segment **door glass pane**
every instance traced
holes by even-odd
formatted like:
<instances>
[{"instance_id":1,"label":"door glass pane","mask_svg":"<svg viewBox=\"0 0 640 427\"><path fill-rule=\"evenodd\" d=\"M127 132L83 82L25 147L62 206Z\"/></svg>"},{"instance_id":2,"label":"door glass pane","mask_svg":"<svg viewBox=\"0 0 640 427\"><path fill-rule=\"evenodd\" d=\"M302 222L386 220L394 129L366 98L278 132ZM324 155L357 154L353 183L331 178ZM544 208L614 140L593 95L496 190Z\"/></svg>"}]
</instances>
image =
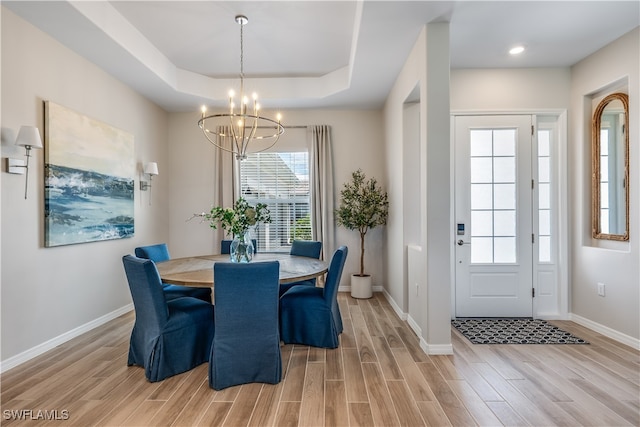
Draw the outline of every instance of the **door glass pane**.
<instances>
[{"instance_id":1,"label":"door glass pane","mask_svg":"<svg viewBox=\"0 0 640 427\"><path fill-rule=\"evenodd\" d=\"M550 159L547 157L540 157L538 164L538 178L539 182L550 182Z\"/></svg>"},{"instance_id":2,"label":"door glass pane","mask_svg":"<svg viewBox=\"0 0 640 427\"><path fill-rule=\"evenodd\" d=\"M547 183L540 183L538 188L539 190L539 208L542 209L549 209L550 207L550 185Z\"/></svg>"},{"instance_id":3,"label":"door glass pane","mask_svg":"<svg viewBox=\"0 0 640 427\"><path fill-rule=\"evenodd\" d=\"M609 171L608 172L609 165L609 161L608 156L601 156L600 159L601 159L600 166L600 182L604 182L608 183Z\"/></svg>"},{"instance_id":4,"label":"door glass pane","mask_svg":"<svg viewBox=\"0 0 640 427\"><path fill-rule=\"evenodd\" d=\"M601 183L600 186L600 194L601 198L600 203L602 209L608 209L609 207L609 188L608 183Z\"/></svg>"},{"instance_id":5,"label":"door glass pane","mask_svg":"<svg viewBox=\"0 0 640 427\"><path fill-rule=\"evenodd\" d=\"M494 206L495 209L511 210L516 208L516 203L515 184L494 184L494 195L495 199Z\"/></svg>"},{"instance_id":6,"label":"door glass pane","mask_svg":"<svg viewBox=\"0 0 640 427\"><path fill-rule=\"evenodd\" d=\"M550 157L550 134L549 130L542 130L538 132L538 156L543 157Z\"/></svg>"},{"instance_id":7,"label":"door glass pane","mask_svg":"<svg viewBox=\"0 0 640 427\"><path fill-rule=\"evenodd\" d=\"M471 159L471 183L492 183L492 170L491 157L476 157Z\"/></svg>"},{"instance_id":8,"label":"door glass pane","mask_svg":"<svg viewBox=\"0 0 640 427\"><path fill-rule=\"evenodd\" d=\"M499 157L494 159L494 182L505 183L515 183L515 157Z\"/></svg>"},{"instance_id":9,"label":"door glass pane","mask_svg":"<svg viewBox=\"0 0 640 427\"><path fill-rule=\"evenodd\" d=\"M494 236L516 236L516 218L515 211L511 210L512 211L494 211Z\"/></svg>"},{"instance_id":10,"label":"door glass pane","mask_svg":"<svg viewBox=\"0 0 640 427\"><path fill-rule=\"evenodd\" d=\"M494 130L494 139L493 156L515 156L516 138L516 129L502 129L500 130Z\"/></svg>"},{"instance_id":11,"label":"door glass pane","mask_svg":"<svg viewBox=\"0 0 640 427\"><path fill-rule=\"evenodd\" d=\"M552 224L551 219L551 196L550 191L552 178L551 159L551 154L552 132L548 129L539 129L537 133L538 145L538 231L538 261L541 263L550 263L552 254L551 245Z\"/></svg>"},{"instance_id":12,"label":"door glass pane","mask_svg":"<svg viewBox=\"0 0 640 427\"><path fill-rule=\"evenodd\" d=\"M609 209L605 208L601 208L600 213L601 219L600 217L601 232L607 234L609 233Z\"/></svg>"},{"instance_id":13,"label":"door glass pane","mask_svg":"<svg viewBox=\"0 0 640 427\"><path fill-rule=\"evenodd\" d=\"M550 210L547 209L543 210L539 210L539 229L538 231L540 236L549 236L551 231Z\"/></svg>"},{"instance_id":14,"label":"door glass pane","mask_svg":"<svg viewBox=\"0 0 640 427\"><path fill-rule=\"evenodd\" d=\"M492 189L492 184L471 184L471 209L474 210L483 209L481 210L492 209L493 204Z\"/></svg>"},{"instance_id":15,"label":"door glass pane","mask_svg":"<svg viewBox=\"0 0 640 427\"><path fill-rule=\"evenodd\" d=\"M494 263L516 263L516 237L495 237L494 240Z\"/></svg>"},{"instance_id":16,"label":"door glass pane","mask_svg":"<svg viewBox=\"0 0 640 427\"><path fill-rule=\"evenodd\" d=\"M493 237L471 237L471 263L493 263Z\"/></svg>"},{"instance_id":17,"label":"door glass pane","mask_svg":"<svg viewBox=\"0 0 640 427\"><path fill-rule=\"evenodd\" d=\"M600 155L603 156L608 156L608 150L609 132L607 128L605 128L601 130L600 137L601 144L600 145Z\"/></svg>"},{"instance_id":18,"label":"door glass pane","mask_svg":"<svg viewBox=\"0 0 640 427\"><path fill-rule=\"evenodd\" d=\"M539 261L542 262L547 262L545 263L551 262L551 240L550 236L541 236L539 239Z\"/></svg>"},{"instance_id":19,"label":"door glass pane","mask_svg":"<svg viewBox=\"0 0 640 427\"><path fill-rule=\"evenodd\" d=\"M516 263L516 224L517 220L516 201L516 129L482 129L470 131L470 176L471 198L471 263Z\"/></svg>"},{"instance_id":20,"label":"door glass pane","mask_svg":"<svg viewBox=\"0 0 640 427\"><path fill-rule=\"evenodd\" d=\"M470 154L472 157L481 156L492 156L492 130L470 130Z\"/></svg>"},{"instance_id":21,"label":"door glass pane","mask_svg":"<svg viewBox=\"0 0 640 427\"><path fill-rule=\"evenodd\" d=\"M492 211L471 211L471 236L493 236L492 217Z\"/></svg>"}]
</instances>

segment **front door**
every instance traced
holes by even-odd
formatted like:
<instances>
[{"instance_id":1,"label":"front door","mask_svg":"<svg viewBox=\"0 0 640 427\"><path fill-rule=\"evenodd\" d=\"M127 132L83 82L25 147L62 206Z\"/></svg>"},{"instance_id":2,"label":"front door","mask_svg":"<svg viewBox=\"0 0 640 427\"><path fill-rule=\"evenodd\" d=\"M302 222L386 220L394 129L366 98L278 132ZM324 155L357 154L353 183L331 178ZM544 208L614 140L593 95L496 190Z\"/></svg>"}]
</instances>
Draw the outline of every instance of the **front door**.
<instances>
[{"instance_id":1,"label":"front door","mask_svg":"<svg viewBox=\"0 0 640 427\"><path fill-rule=\"evenodd\" d=\"M456 317L531 317L533 312L532 251L533 228L532 223L532 116L518 115L502 116L458 116L454 118L455 162L456 272L455 311Z\"/></svg>"}]
</instances>

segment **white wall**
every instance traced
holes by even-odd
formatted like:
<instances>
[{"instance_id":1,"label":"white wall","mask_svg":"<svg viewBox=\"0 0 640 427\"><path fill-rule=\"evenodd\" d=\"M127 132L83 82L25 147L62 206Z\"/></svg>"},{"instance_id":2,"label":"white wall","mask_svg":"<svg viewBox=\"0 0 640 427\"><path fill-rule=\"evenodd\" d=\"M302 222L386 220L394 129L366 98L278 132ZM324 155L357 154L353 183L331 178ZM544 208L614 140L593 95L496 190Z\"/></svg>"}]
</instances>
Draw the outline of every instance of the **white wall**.
<instances>
[{"instance_id":1,"label":"white wall","mask_svg":"<svg viewBox=\"0 0 640 427\"><path fill-rule=\"evenodd\" d=\"M207 141L196 124L200 113L194 109L193 113L170 114L169 123L169 159L172 172L170 187L170 243L174 257L212 253L219 243L212 238L213 233L206 223L200 224L197 220L185 222L193 213L211 208L214 181L213 150L217 149ZM332 129L335 195L335 207L339 207L339 193L344 182L351 179L351 173L360 167L368 177L376 177L381 185L386 189L381 111L298 110L294 111L283 110L283 124L290 126L302 126L320 124L330 125ZM378 227L367 233L365 249L365 270L372 275L374 286L383 286L385 274L384 267L385 227ZM340 286L350 286L349 276L359 270L359 233L336 227L335 246L348 245L349 253ZM296 128L286 132L305 135Z\"/></svg>"},{"instance_id":2,"label":"white wall","mask_svg":"<svg viewBox=\"0 0 640 427\"><path fill-rule=\"evenodd\" d=\"M2 8L2 156L24 159L24 150L13 145L14 139L3 137L16 131L22 125L37 125L44 137L42 101L49 100L134 134L136 162L158 161L161 174L154 180L153 207L148 206L147 192L140 194L136 180L135 207L135 234L133 238L49 248L44 248L44 195L44 150L34 150L29 175L29 198L24 200L24 175L10 175L3 172L1 198L1 331L2 343L1 356L3 369L56 343L63 336L68 338L89 323L127 309L131 301L120 258L136 246L168 239L167 185L168 178L164 173L167 162L166 148L167 116L165 112L101 70L7 10Z\"/></svg>"},{"instance_id":3,"label":"white wall","mask_svg":"<svg viewBox=\"0 0 640 427\"><path fill-rule=\"evenodd\" d=\"M447 23L428 24L420 34L386 101L384 111L387 176L390 192L390 219L388 229L387 259L388 271L385 289L395 308L403 314L409 310L409 306L421 310L420 315L408 319L420 337L422 347L430 354L451 353L450 323L450 297L451 275L449 270L451 241L449 237L450 210L449 173L450 160L449 139L449 27ZM408 293L407 246L411 243L422 247L423 269L417 292L414 283ZM405 103L415 87L419 86L419 121L420 125L419 150L412 136L416 130L404 128L411 121ZM409 224L416 221L413 216L406 216L403 211L406 206L419 206L419 224ZM419 156L419 163L407 161L407 154ZM406 231L412 225L416 238L408 239ZM419 172L406 173L404 168L419 167Z\"/></svg>"},{"instance_id":4,"label":"white wall","mask_svg":"<svg viewBox=\"0 0 640 427\"><path fill-rule=\"evenodd\" d=\"M571 202L573 222L571 244L572 256L572 311L577 321L615 336L619 334L620 339L637 343L640 338L640 212L640 94L640 28L629 33L572 67L571 72L571 134L569 151L572 161L570 173ZM624 81L628 83L629 96L630 182L630 242L604 242L592 240L590 231L591 227L591 174L590 169L592 97L607 88ZM597 295L597 282L606 283L606 294L604 298Z\"/></svg>"},{"instance_id":5,"label":"white wall","mask_svg":"<svg viewBox=\"0 0 640 427\"><path fill-rule=\"evenodd\" d=\"M570 72L568 68L533 68L529 69L463 69L451 71L451 112L489 112L522 111L529 112L533 110L568 108L568 103L570 87Z\"/></svg>"},{"instance_id":6,"label":"white wall","mask_svg":"<svg viewBox=\"0 0 640 427\"><path fill-rule=\"evenodd\" d=\"M409 321L418 324L423 324L422 312L424 308L424 301L416 297L420 295L419 290L424 262L421 250L417 250L413 257L408 246L420 247L421 241L421 233L417 231L422 229L421 222L421 197L412 197L411 193L421 194L423 190L422 183L420 178L421 146L420 134L421 130L420 103L416 102L405 103L402 114L403 122L402 132L403 136L403 182L412 184L403 186L405 191L402 199L403 243L407 250L407 261L403 267L403 274L406 279L402 290L403 300L397 302L408 314ZM412 293L412 298L409 298L409 293Z\"/></svg>"}]
</instances>

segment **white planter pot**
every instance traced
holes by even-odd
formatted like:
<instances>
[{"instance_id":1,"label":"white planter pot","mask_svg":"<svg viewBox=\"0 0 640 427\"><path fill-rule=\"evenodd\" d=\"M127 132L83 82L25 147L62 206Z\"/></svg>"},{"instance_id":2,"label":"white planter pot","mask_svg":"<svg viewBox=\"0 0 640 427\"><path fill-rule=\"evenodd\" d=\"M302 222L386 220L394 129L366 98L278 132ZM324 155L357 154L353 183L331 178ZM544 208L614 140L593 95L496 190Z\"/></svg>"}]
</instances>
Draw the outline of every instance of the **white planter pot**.
<instances>
[{"instance_id":1,"label":"white planter pot","mask_svg":"<svg viewBox=\"0 0 640 427\"><path fill-rule=\"evenodd\" d=\"M354 274L351 277L351 296L354 298L362 298L364 299L372 297L372 286L371 275L367 275L361 276Z\"/></svg>"}]
</instances>

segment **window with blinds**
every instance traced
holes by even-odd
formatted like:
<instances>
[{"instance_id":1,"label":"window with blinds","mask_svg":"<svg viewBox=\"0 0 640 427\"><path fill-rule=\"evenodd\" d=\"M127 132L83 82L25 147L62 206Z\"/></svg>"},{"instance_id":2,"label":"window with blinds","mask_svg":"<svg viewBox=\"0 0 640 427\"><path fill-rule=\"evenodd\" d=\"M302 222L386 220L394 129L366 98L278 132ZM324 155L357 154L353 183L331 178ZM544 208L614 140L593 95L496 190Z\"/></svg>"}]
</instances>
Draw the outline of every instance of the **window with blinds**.
<instances>
[{"instance_id":1,"label":"window with blinds","mask_svg":"<svg viewBox=\"0 0 640 427\"><path fill-rule=\"evenodd\" d=\"M253 153L240 163L240 185L242 197L246 199L250 204L266 203L270 211L272 222L268 224L259 224L254 231L254 237L257 241L257 252L289 252L292 240L311 240L310 204L308 152L286 152L274 153Z\"/></svg>"}]
</instances>

